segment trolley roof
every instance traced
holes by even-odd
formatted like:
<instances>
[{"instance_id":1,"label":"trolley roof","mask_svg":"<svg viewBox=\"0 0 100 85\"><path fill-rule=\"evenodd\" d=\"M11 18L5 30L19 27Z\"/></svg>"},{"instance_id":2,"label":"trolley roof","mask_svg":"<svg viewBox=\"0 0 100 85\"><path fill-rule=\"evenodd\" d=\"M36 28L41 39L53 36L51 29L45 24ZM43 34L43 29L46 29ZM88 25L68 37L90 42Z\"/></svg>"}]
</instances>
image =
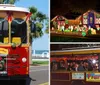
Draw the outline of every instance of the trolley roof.
<instances>
[{"instance_id":1,"label":"trolley roof","mask_svg":"<svg viewBox=\"0 0 100 85\"><path fill-rule=\"evenodd\" d=\"M6 4L0 4L0 11L11 11L24 12L29 13L29 10L27 8L19 7L14 6L16 5Z\"/></svg>"}]
</instances>

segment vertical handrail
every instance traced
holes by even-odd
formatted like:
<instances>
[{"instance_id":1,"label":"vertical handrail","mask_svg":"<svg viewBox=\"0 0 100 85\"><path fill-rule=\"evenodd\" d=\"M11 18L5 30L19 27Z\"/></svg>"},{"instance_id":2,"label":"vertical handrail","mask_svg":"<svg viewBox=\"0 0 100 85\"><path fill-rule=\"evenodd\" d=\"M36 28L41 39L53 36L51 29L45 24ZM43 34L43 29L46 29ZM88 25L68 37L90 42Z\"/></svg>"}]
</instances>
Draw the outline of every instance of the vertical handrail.
<instances>
[{"instance_id":1,"label":"vertical handrail","mask_svg":"<svg viewBox=\"0 0 100 85\"><path fill-rule=\"evenodd\" d=\"M9 43L11 43L11 22L7 22L9 23Z\"/></svg>"},{"instance_id":2,"label":"vertical handrail","mask_svg":"<svg viewBox=\"0 0 100 85\"><path fill-rule=\"evenodd\" d=\"M30 17L32 13L28 13L30 14L27 14L26 20L27 26L27 42L30 46L30 33L31 31L30 28L31 30L30 25L30 21L29 23Z\"/></svg>"},{"instance_id":3,"label":"vertical handrail","mask_svg":"<svg viewBox=\"0 0 100 85\"><path fill-rule=\"evenodd\" d=\"M30 28L29 23L30 22L26 21L27 27L27 44L29 44L29 36Z\"/></svg>"},{"instance_id":4,"label":"vertical handrail","mask_svg":"<svg viewBox=\"0 0 100 85\"><path fill-rule=\"evenodd\" d=\"M7 13L8 17L8 21L9 29L8 27L9 31L9 43L11 43L11 27L12 17L12 13L10 12Z\"/></svg>"}]
</instances>

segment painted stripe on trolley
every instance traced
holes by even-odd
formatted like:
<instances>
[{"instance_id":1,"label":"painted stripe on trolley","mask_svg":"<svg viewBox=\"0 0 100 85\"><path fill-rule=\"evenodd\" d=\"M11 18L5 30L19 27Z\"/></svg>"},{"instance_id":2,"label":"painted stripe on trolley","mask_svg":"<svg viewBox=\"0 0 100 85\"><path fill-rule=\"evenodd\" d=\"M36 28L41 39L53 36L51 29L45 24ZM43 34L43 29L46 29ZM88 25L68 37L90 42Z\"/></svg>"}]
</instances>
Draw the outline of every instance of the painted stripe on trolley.
<instances>
[{"instance_id":1,"label":"painted stripe on trolley","mask_svg":"<svg viewBox=\"0 0 100 85\"><path fill-rule=\"evenodd\" d=\"M38 85L48 85L48 82L44 82L46 83L44 83Z\"/></svg>"}]
</instances>

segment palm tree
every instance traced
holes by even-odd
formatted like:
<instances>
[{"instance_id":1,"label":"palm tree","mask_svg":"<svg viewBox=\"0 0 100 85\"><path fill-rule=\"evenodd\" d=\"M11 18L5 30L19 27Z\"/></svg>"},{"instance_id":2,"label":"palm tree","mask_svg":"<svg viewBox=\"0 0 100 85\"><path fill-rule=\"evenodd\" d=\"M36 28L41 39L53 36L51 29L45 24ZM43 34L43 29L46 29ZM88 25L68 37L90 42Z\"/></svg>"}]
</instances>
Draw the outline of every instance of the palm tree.
<instances>
[{"instance_id":1,"label":"palm tree","mask_svg":"<svg viewBox=\"0 0 100 85\"><path fill-rule=\"evenodd\" d=\"M20 0L0 0L0 4L13 4L17 2L18 1Z\"/></svg>"},{"instance_id":2,"label":"palm tree","mask_svg":"<svg viewBox=\"0 0 100 85\"><path fill-rule=\"evenodd\" d=\"M48 34L49 34L49 18L47 18L46 22L45 26L46 25L45 33Z\"/></svg>"},{"instance_id":3,"label":"palm tree","mask_svg":"<svg viewBox=\"0 0 100 85\"><path fill-rule=\"evenodd\" d=\"M34 7L33 5L32 7L29 7L29 9L32 14L31 16L31 21L32 21L31 25L33 25L33 28L34 30L31 32L31 38L30 39L31 40L30 42L32 46L32 40L39 38L43 36L43 34L44 34L42 30L44 28L44 25L46 25L46 31L44 32L49 33L47 31L49 26L48 24L48 21L49 21L47 16L41 12L38 11L37 8ZM30 64L32 64L32 61L31 61L32 59L30 59ZM30 46L30 51L33 51L31 50L31 46ZM30 52L30 56L31 56L31 52ZM44 24L45 23L45 24ZM31 58L31 57L30 57Z\"/></svg>"},{"instance_id":4,"label":"palm tree","mask_svg":"<svg viewBox=\"0 0 100 85\"><path fill-rule=\"evenodd\" d=\"M41 12L37 10L37 7L36 9L33 5L32 7L29 7L29 9L32 14L31 19L34 24L35 24L35 28L34 32L30 33L32 34L32 38L36 39L37 38L42 37L44 33L43 33L42 29L45 27L43 26L46 25L46 29L45 32L48 33L48 17L44 14ZM45 23L46 24L44 24L44 23Z\"/></svg>"}]
</instances>

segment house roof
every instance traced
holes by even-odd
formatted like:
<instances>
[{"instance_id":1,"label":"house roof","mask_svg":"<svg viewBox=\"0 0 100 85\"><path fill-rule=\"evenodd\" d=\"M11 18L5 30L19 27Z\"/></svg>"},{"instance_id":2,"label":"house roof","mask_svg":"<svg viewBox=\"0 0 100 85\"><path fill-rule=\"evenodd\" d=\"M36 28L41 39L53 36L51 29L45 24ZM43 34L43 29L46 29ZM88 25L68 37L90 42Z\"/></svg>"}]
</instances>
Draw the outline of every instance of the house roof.
<instances>
[{"instance_id":1,"label":"house roof","mask_svg":"<svg viewBox=\"0 0 100 85\"><path fill-rule=\"evenodd\" d=\"M60 18L61 16L62 20L66 20L68 19L60 15L58 15L54 17L51 21L53 21L57 19L59 16Z\"/></svg>"},{"instance_id":2,"label":"house roof","mask_svg":"<svg viewBox=\"0 0 100 85\"><path fill-rule=\"evenodd\" d=\"M62 17L63 19L68 20L68 24L73 25L77 25L81 22L80 21L82 15L79 16L75 19L68 19L62 16L58 15L51 20L52 21L53 21L57 19L58 17ZM84 13L82 14L84 15L88 13L89 12L94 12L96 14L100 14L100 13L97 12L93 10L89 10Z\"/></svg>"}]
</instances>

